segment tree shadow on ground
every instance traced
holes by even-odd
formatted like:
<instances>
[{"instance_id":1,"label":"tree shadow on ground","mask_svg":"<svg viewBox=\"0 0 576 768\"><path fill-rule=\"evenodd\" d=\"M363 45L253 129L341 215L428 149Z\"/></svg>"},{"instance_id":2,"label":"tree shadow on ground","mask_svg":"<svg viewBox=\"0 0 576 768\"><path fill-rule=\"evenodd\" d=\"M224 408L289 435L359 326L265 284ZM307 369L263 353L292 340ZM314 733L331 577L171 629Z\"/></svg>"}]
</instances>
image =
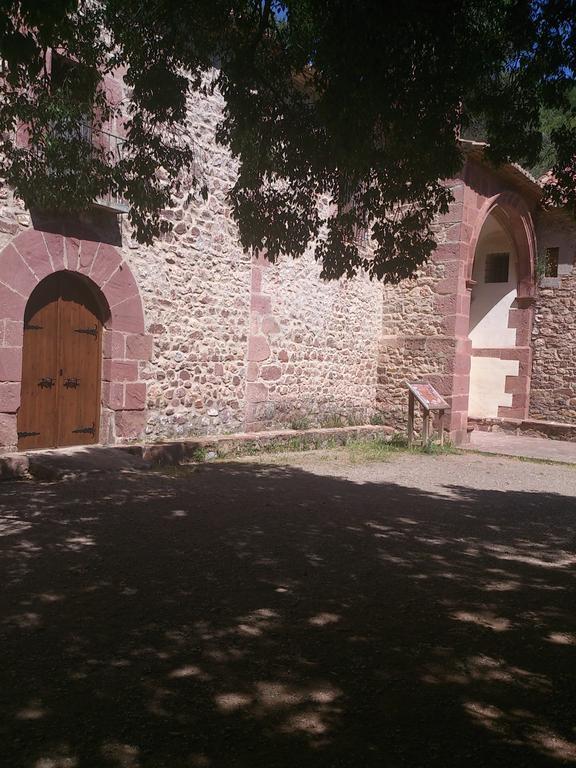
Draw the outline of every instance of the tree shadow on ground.
<instances>
[{"instance_id":1,"label":"tree shadow on ground","mask_svg":"<svg viewBox=\"0 0 576 768\"><path fill-rule=\"evenodd\" d=\"M13 768L80 768L94 766L128 768L382 766L527 766L531 768L576 763L575 680L576 660L574 498L551 494L481 491L453 486L438 496L391 483L358 483L287 467L230 463L209 465L174 475L138 472L94 477L68 484L11 484L0 489L2 683L0 691L3 765Z\"/></svg>"}]
</instances>

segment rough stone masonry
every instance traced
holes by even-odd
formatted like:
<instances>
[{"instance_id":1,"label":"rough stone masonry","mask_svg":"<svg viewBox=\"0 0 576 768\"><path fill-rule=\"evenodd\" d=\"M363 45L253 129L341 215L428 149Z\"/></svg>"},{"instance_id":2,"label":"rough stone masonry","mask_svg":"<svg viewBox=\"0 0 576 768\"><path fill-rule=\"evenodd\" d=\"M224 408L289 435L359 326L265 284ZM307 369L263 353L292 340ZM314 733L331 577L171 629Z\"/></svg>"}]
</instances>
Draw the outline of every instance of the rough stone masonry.
<instances>
[{"instance_id":1,"label":"rough stone masonry","mask_svg":"<svg viewBox=\"0 0 576 768\"><path fill-rule=\"evenodd\" d=\"M109 308L104 330L100 441L108 443L230 433L289 426L357 424L377 419L404 426L407 380L428 379L451 403L450 430L455 440L466 439L472 350L468 335L475 247L487 217L496 216L515 244L520 271L517 295L507 325L517 329L515 348L497 351L501 358L519 361L518 373L505 383L513 404L498 414L503 417L576 420L576 342L574 254L575 230L562 216L538 213L539 185L516 167L493 170L484 163L479 146L467 147L461 174L447 182L455 195L449 213L437 221L438 250L416 279L385 288L363 276L332 282L321 281L312 253L272 265L261 255L244 253L227 201L227 191L234 183L236 167L228 152L215 142L215 130L224 106L220 94L190 96L189 129L197 145L208 198L182 196L164 215L174 227L150 248L133 242L126 218L94 211L75 224L30 214L5 186L0 191L0 446L7 450L17 447L17 414L20 405L24 308L33 288L49 274L64 269L87 280ZM559 245L561 269L556 280L537 282L538 248ZM122 94L124 84L114 80L108 88Z\"/></svg>"}]
</instances>

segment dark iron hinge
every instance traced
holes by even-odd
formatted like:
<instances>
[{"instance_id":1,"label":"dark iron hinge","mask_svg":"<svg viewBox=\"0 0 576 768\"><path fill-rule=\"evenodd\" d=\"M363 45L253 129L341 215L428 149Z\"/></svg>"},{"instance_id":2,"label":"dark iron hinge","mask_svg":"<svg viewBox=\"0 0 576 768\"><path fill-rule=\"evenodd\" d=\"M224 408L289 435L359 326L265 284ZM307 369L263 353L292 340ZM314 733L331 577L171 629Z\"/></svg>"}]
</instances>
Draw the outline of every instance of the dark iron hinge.
<instances>
[{"instance_id":1,"label":"dark iron hinge","mask_svg":"<svg viewBox=\"0 0 576 768\"><path fill-rule=\"evenodd\" d=\"M64 380L64 386L67 388L76 388L78 387L80 382L78 378L74 378L69 377Z\"/></svg>"},{"instance_id":2,"label":"dark iron hinge","mask_svg":"<svg viewBox=\"0 0 576 768\"><path fill-rule=\"evenodd\" d=\"M71 431L75 434L91 434L93 437L95 434L95 426L93 423L92 426L86 427L80 427L73 430Z\"/></svg>"},{"instance_id":3,"label":"dark iron hinge","mask_svg":"<svg viewBox=\"0 0 576 768\"><path fill-rule=\"evenodd\" d=\"M17 434L18 438L23 438L40 435L40 432L28 431L18 431Z\"/></svg>"},{"instance_id":4,"label":"dark iron hinge","mask_svg":"<svg viewBox=\"0 0 576 768\"><path fill-rule=\"evenodd\" d=\"M25 324L24 326L24 330L40 330L44 329L44 327L40 325L30 324Z\"/></svg>"},{"instance_id":5,"label":"dark iron hinge","mask_svg":"<svg viewBox=\"0 0 576 768\"><path fill-rule=\"evenodd\" d=\"M74 329L74 332L84 334L90 335L96 337L97 337L98 333L98 328L96 324L93 328L78 328Z\"/></svg>"},{"instance_id":6,"label":"dark iron hinge","mask_svg":"<svg viewBox=\"0 0 576 768\"><path fill-rule=\"evenodd\" d=\"M54 378L50 377L44 377L38 382L38 386L43 389L49 389L53 387L55 383L55 382Z\"/></svg>"}]
</instances>

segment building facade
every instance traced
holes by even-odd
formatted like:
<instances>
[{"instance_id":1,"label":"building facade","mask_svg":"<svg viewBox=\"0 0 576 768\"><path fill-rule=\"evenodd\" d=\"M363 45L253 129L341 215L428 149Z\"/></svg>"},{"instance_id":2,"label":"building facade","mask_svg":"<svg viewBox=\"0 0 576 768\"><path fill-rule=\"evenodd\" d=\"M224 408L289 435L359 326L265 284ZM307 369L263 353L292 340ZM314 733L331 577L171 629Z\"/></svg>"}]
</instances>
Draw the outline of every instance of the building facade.
<instances>
[{"instance_id":1,"label":"building facade","mask_svg":"<svg viewBox=\"0 0 576 768\"><path fill-rule=\"evenodd\" d=\"M470 419L534 419L576 422L576 321L575 224L560 212L539 211L540 186L516 166L493 170L484 163L480 145L466 145L463 172L449 183L455 197L448 214L437 222L438 249L416 279L386 288L363 277L326 283L319 279L320 268L311 254L272 265L263 257L243 252L225 197L236 176L234 162L214 138L223 105L219 94L190 98L191 129L203 156L208 198L188 201L187 193L164 215L175 226L152 247L134 243L125 217L101 206L81 217L50 217L25 210L7 187L0 190L0 446L4 451L100 442L107 444L307 425L359 424L376 419L401 427L406 423L406 381L426 379L450 402L449 429L454 440L465 441ZM122 83L112 82L106 87L119 96ZM542 270L543 253L550 263Z\"/></svg>"}]
</instances>

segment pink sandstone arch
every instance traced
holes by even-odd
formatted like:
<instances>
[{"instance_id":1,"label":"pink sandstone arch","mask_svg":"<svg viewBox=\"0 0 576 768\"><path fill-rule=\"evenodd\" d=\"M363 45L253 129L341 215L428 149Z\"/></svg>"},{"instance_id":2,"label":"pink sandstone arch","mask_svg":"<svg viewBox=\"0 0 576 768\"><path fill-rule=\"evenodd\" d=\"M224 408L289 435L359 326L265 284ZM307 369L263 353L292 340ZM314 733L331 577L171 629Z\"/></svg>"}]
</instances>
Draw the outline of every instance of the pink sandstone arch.
<instances>
[{"instance_id":1,"label":"pink sandstone arch","mask_svg":"<svg viewBox=\"0 0 576 768\"><path fill-rule=\"evenodd\" d=\"M468 335L471 296L473 287L472 276L477 244L483 228L489 216L493 215L509 234L516 248L518 277L517 300L509 315L509 328L516 328L516 345L511 348L499 350L496 354L502 359L518 360L519 364L519 375L508 377L505 391L512 395L512 406L500 406L498 416L505 418L524 419L528 413L532 359L531 340L535 286L536 238L531 214L523 198L517 193L507 190L486 197L469 190L469 201L476 209L475 215L469 215L468 220L472 225L468 243L462 243L465 257L465 290L460 286L460 301L464 311L463 342L460 347L461 360L457 365L459 371L467 370L465 385L465 412L461 414L461 423L467 422L470 360L472 348Z\"/></svg>"},{"instance_id":2,"label":"pink sandstone arch","mask_svg":"<svg viewBox=\"0 0 576 768\"><path fill-rule=\"evenodd\" d=\"M488 216L494 214L513 239L518 257L518 295L516 311L510 315L510 326L517 329L518 348L509 353L519 360L521 377L508 383L513 396L514 407L501 415L520 417L527 413L531 366L531 336L535 282L536 245L531 213L526 201L491 172L476 163L467 163L462 177L454 181L454 208L446 217L446 240L440 244L432 258L433 262L443 265L444 277L436 284L434 304L438 316L442 318L443 334L427 340L426 348L436 361L437 373L432 373L426 377L450 402L450 430L452 438L457 442L465 441L467 436L471 354L472 346L468 337L473 265L478 238Z\"/></svg>"},{"instance_id":3,"label":"pink sandstone arch","mask_svg":"<svg viewBox=\"0 0 576 768\"><path fill-rule=\"evenodd\" d=\"M468 249L467 274L467 280L471 279L476 249L482 229L489 215L494 215L502 226L510 235L514 243L518 258L518 298L534 297L535 285L536 241L534 227L531 215L523 199L516 192L506 191L495 195L485 200L475 219Z\"/></svg>"},{"instance_id":4,"label":"pink sandstone arch","mask_svg":"<svg viewBox=\"0 0 576 768\"><path fill-rule=\"evenodd\" d=\"M143 308L137 285L129 267L115 247L98 241L84 240L36 230L28 230L18 235L0 251L0 446L13 447L17 444L16 417L20 402L20 388L22 365L23 319L28 298L38 283L52 273L64 270L82 275L98 288L108 304L109 315L105 325L103 343L101 441L106 442L139 437L143 429L146 398L146 385L140 378L142 364L150 359L152 350L152 337L145 333Z\"/></svg>"}]
</instances>

